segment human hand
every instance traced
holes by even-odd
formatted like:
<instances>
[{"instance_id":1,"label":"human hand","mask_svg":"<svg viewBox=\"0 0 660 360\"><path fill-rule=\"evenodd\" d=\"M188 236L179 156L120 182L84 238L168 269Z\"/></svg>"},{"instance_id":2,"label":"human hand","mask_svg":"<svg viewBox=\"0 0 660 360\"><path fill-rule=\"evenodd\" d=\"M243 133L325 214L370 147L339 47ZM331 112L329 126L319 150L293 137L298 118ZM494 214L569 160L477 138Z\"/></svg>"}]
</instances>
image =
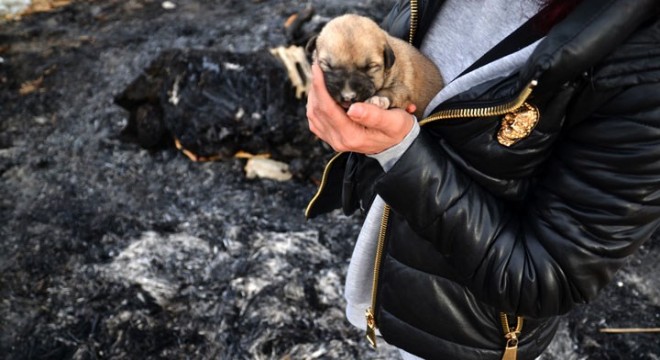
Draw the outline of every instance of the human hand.
<instances>
[{"instance_id":1,"label":"human hand","mask_svg":"<svg viewBox=\"0 0 660 360\"><path fill-rule=\"evenodd\" d=\"M412 114L416 108L411 104L405 109L394 109L384 110L375 105L366 103L354 103L346 111L334 101L327 91L324 80L323 73L317 63L312 65L312 84L309 91L307 106L307 114L310 130L321 139L327 143L336 151L349 151L366 154L376 154L400 143L412 128L414 120Z\"/></svg>"}]
</instances>

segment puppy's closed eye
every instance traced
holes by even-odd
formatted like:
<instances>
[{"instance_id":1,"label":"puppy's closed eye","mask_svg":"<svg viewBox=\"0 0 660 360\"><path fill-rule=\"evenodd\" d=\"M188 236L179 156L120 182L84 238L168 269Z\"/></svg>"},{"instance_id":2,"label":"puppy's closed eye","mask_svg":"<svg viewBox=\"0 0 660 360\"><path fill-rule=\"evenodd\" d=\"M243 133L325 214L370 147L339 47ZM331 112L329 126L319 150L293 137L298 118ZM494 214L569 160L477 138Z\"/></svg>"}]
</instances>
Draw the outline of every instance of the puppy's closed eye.
<instances>
[{"instance_id":1,"label":"puppy's closed eye","mask_svg":"<svg viewBox=\"0 0 660 360\"><path fill-rule=\"evenodd\" d=\"M381 70L382 68L382 66L380 64L376 63L369 63L371 64L367 65L366 70L368 72L376 72Z\"/></svg>"},{"instance_id":2,"label":"puppy's closed eye","mask_svg":"<svg viewBox=\"0 0 660 360\"><path fill-rule=\"evenodd\" d=\"M331 71L333 70L333 67L329 61L325 60L319 60L319 65L324 72Z\"/></svg>"}]
</instances>

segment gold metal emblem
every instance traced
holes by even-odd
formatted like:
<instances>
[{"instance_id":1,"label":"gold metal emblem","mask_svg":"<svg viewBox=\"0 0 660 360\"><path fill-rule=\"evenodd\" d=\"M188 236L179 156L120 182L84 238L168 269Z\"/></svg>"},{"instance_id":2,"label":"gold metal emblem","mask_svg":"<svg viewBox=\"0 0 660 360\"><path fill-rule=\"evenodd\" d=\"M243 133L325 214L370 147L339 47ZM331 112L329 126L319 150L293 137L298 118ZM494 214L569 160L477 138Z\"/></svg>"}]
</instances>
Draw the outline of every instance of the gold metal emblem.
<instances>
[{"instance_id":1,"label":"gold metal emblem","mask_svg":"<svg viewBox=\"0 0 660 360\"><path fill-rule=\"evenodd\" d=\"M538 108L526 102L521 106L512 112L505 115L501 122L501 126L497 136L498 143L508 147L529 136L539 120L540 114Z\"/></svg>"}]
</instances>

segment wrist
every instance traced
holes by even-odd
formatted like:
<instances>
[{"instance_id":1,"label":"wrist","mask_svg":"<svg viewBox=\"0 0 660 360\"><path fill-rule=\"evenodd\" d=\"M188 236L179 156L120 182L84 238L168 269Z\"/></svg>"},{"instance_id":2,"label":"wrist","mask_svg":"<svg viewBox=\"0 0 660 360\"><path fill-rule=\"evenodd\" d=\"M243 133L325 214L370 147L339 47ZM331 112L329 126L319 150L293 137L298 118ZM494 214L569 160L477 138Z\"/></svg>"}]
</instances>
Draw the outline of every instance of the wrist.
<instances>
[{"instance_id":1,"label":"wrist","mask_svg":"<svg viewBox=\"0 0 660 360\"><path fill-rule=\"evenodd\" d=\"M416 117L412 114L412 123L410 129L400 142L378 153L373 154L369 154L366 156L376 159L380 164L384 171L387 171L392 168L397 161L410 146L419 134L421 129L417 121Z\"/></svg>"}]
</instances>

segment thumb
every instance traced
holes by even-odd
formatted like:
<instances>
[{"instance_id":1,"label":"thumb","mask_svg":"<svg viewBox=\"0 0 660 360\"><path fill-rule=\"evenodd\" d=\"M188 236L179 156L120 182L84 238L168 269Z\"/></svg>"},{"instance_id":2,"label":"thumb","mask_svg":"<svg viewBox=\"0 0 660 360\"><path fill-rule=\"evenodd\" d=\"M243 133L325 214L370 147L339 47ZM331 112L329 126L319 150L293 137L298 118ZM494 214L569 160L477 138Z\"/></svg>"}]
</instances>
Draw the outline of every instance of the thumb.
<instances>
[{"instance_id":1,"label":"thumb","mask_svg":"<svg viewBox=\"0 0 660 360\"><path fill-rule=\"evenodd\" d=\"M380 119L383 114L384 110L375 105L361 102L362 103L355 103L350 106L346 113L351 119L353 121L365 127L370 128L377 126L380 121Z\"/></svg>"},{"instance_id":2,"label":"thumb","mask_svg":"<svg viewBox=\"0 0 660 360\"><path fill-rule=\"evenodd\" d=\"M364 107L365 104L361 103L355 103L351 105L347 111L347 115L352 119L357 122L360 122L365 118L366 114L366 110Z\"/></svg>"}]
</instances>

